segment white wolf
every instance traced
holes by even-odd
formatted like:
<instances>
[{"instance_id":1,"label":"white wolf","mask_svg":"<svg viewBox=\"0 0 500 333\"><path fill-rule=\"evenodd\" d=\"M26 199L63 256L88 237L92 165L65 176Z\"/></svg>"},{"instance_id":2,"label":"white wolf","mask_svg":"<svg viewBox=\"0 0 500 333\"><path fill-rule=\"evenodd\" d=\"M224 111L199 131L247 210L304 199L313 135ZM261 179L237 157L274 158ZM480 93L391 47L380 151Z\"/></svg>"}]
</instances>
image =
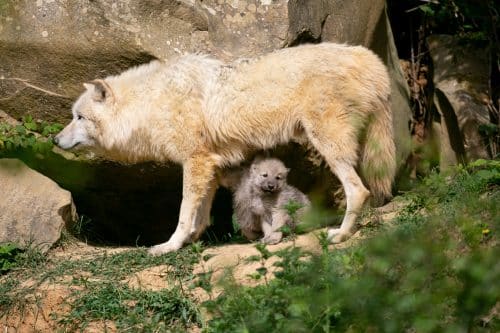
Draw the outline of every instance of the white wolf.
<instances>
[{"instance_id":1,"label":"white wolf","mask_svg":"<svg viewBox=\"0 0 500 333\"><path fill-rule=\"evenodd\" d=\"M218 185L216 175L217 169L240 162L251 149L266 149L294 140L301 142L307 139L323 157L335 175L340 179L346 194L347 208L340 228L328 230L331 242L341 242L352 235L357 215L370 194L357 173L358 168L375 201L380 202L389 197L395 172L395 149L393 135L392 116L389 105L390 85L386 68L377 56L364 47L323 43L283 49L249 61L226 64L206 56L196 55L185 55L165 63L157 61L128 70L122 74L85 84L86 90L73 105L73 120L55 139L56 144L65 149L81 145L90 145L99 149L112 159L129 162L173 160L183 165L183 196L177 228L169 240L150 249L153 255L176 250L189 241L198 238L209 223L211 203Z\"/></svg>"}]
</instances>

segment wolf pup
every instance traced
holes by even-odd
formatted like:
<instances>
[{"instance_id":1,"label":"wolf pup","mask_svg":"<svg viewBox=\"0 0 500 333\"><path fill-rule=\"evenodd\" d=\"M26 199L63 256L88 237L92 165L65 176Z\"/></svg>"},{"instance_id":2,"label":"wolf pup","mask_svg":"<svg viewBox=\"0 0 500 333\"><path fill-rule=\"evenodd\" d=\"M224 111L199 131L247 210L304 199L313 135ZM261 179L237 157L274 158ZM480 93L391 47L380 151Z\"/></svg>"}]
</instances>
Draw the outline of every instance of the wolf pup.
<instances>
[{"instance_id":1,"label":"wolf pup","mask_svg":"<svg viewBox=\"0 0 500 333\"><path fill-rule=\"evenodd\" d=\"M392 117L389 100L390 83L386 67L376 55L364 47L324 43L282 49L255 59L227 64L207 56L190 54L177 57L164 63L156 61L130 69L117 76L112 76L85 84L86 91L79 97L72 108L73 119L55 138L55 143L64 149L85 145L95 147L110 159L126 162L155 161L161 162L169 160L182 164L183 170L183 194L177 228L168 241L150 248L150 254L160 254L177 250L185 244L198 238L209 223L211 204L218 185L216 174L219 169L241 162L250 151L265 150L292 140L303 142L305 138L324 159L345 189L347 206L345 215L339 228L330 229L328 235L332 242L340 242L353 235L356 218L371 193L372 202L381 203L390 197L396 167Z\"/></svg>"},{"instance_id":2,"label":"wolf pup","mask_svg":"<svg viewBox=\"0 0 500 333\"><path fill-rule=\"evenodd\" d=\"M295 213L299 218L308 207L310 207L310 202L306 195L286 182L286 178L289 171L281 161L275 158L256 158L248 169L244 171L241 180L234 193L234 209L237 221L244 236L250 240L254 240L258 238L263 234L262 242L269 244L275 244L281 241L283 235L281 228L286 225L290 227L294 227L296 222L290 212L287 211L287 205L293 203L299 205L298 209Z\"/></svg>"}]
</instances>

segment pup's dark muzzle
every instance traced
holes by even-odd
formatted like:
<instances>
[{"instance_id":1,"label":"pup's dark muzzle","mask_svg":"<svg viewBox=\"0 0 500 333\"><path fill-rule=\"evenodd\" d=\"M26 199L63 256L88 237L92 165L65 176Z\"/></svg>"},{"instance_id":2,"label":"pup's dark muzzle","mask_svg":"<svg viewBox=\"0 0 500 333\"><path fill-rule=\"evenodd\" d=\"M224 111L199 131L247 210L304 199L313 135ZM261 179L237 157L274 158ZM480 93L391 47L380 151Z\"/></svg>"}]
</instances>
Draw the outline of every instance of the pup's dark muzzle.
<instances>
[{"instance_id":1,"label":"pup's dark muzzle","mask_svg":"<svg viewBox=\"0 0 500 333\"><path fill-rule=\"evenodd\" d=\"M276 184L270 183L266 183L268 184L263 184L261 188L262 190L263 191L270 194L274 193L278 190L278 186Z\"/></svg>"},{"instance_id":2,"label":"pup's dark muzzle","mask_svg":"<svg viewBox=\"0 0 500 333\"><path fill-rule=\"evenodd\" d=\"M276 187L274 184L268 184L267 186L267 190L270 191L274 191Z\"/></svg>"}]
</instances>

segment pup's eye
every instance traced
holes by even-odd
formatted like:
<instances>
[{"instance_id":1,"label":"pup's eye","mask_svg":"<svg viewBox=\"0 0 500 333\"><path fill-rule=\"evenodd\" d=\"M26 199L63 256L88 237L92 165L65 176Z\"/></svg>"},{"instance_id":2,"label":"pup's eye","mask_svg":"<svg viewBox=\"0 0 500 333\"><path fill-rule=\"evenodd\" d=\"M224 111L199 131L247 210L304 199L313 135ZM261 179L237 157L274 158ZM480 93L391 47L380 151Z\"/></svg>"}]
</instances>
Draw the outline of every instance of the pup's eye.
<instances>
[{"instance_id":1,"label":"pup's eye","mask_svg":"<svg viewBox=\"0 0 500 333\"><path fill-rule=\"evenodd\" d=\"M81 115L77 115L77 120L81 120L85 118Z\"/></svg>"},{"instance_id":2,"label":"pup's eye","mask_svg":"<svg viewBox=\"0 0 500 333\"><path fill-rule=\"evenodd\" d=\"M265 173L261 175L263 176L261 177L267 178L268 174L267 173Z\"/></svg>"},{"instance_id":3,"label":"pup's eye","mask_svg":"<svg viewBox=\"0 0 500 333\"><path fill-rule=\"evenodd\" d=\"M275 178L278 180L281 180L282 178L282 176L281 175L277 175Z\"/></svg>"}]
</instances>

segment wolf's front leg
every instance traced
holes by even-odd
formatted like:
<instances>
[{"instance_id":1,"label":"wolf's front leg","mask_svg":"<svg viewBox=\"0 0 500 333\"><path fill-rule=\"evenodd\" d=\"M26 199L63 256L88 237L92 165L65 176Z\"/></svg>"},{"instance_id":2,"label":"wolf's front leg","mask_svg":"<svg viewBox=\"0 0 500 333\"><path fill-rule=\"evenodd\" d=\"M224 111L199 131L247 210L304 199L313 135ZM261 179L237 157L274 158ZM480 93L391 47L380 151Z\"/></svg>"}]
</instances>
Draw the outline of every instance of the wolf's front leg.
<instances>
[{"instance_id":1,"label":"wolf's front leg","mask_svg":"<svg viewBox=\"0 0 500 333\"><path fill-rule=\"evenodd\" d=\"M203 198L198 210L195 220L191 227L190 234L190 240L194 241L198 240L210 223L210 213L214 197L218 187L218 183L216 179L212 179L208 185L207 189L206 194Z\"/></svg>"},{"instance_id":2,"label":"wolf's front leg","mask_svg":"<svg viewBox=\"0 0 500 333\"><path fill-rule=\"evenodd\" d=\"M208 223L208 221L200 221L200 219L209 219L209 209L205 206L211 203L213 197L214 189L210 186L214 186L215 166L214 160L209 156L205 155L193 156L183 164L183 193L178 224L176 230L167 242L154 246L149 250L150 254L159 255L177 250L190 241L192 234L197 235L202 232L197 229L204 228Z\"/></svg>"}]
</instances>

